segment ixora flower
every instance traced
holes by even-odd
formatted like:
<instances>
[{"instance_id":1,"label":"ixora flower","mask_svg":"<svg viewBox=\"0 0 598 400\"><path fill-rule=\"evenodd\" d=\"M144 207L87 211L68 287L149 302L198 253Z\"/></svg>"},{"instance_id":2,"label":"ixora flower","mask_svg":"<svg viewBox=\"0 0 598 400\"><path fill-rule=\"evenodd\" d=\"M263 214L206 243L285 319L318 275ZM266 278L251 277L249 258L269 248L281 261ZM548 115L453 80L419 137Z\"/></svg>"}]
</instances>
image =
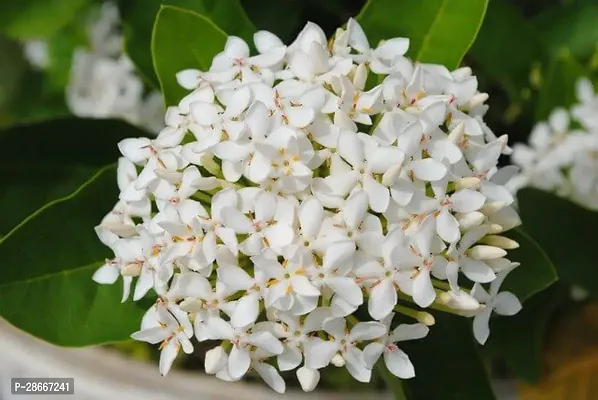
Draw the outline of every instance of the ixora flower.
<instances>
[{"instance_id":1,"label":"ixora flower","mask_svg":"<svg viewBox=\"0 0 598 400\"><path fill-rule=\"evenodd\" d=\"M560 107L553 110L546 121L539 122L532 130L528 144L515 144L511 157L513 164L521 168L521 172L507 183L506 187L512 192L528 186L555 193L576 202L589 209L598 210L598 96L588 78L580 78L576 84L578 103L572 106L570 111Z\"/></svg>"},{"instance_id":2,"label":"ixora flower","mask_svg":"<svg viewBox=\"0 0 598 400\"><path fill-rule=\"evenodd\" d=\"M252 57L241 38L231 37L208 71L186 70L177 74L178 83L192 92L166 114L167 127L154 139L126 139L118 145L123 155L119 170L120 199L95 231L115 255L94 275L97 283L112 284L122 275L127 293L133 287L135 301L152 289L159 297L133 338L161 345L160 373L165 374L178 353L193 351L189 338L223 341L205 355L206 373L234 382L253 370L278 393L286 390L279 371L295 370L302 388L308 392L318 385L321 369L331 365L345 367L356 380L369 382L374 364L381 358L391 373L404 380L415 376L417 368L401 348L401 341L423 339L435 321L431 314L415 307L443 310L475 319L476 336L481 342L487 339L490 313L514 314L521 306L513 294L497 292L505 274L518 265L505 257L518 244L500 234L518 224L512 197L502 184L511 171L498 171L497 158L508 150L506 136L496 138L483 122L485 94L477 92L477 80L468 67L452 72L439 65L415 63L405 57L409 39L395 38L372 48L359 24L353 19L329 41L320 27L310 22L288 47L271 33L260 31L254 37L259 54Z\"/></svg>"}]
</instances>

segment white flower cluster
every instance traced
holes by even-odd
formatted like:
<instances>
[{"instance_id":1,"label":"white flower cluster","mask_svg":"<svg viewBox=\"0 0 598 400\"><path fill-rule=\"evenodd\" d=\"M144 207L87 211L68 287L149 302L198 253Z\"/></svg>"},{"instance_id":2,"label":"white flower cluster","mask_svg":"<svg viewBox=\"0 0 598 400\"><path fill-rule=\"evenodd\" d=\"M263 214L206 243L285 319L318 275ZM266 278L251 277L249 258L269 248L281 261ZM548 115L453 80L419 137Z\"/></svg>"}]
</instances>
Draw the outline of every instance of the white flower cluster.
<instances>
[{"instance_id":1,"label":"white flower cluster","mask_svg":"<svg viewBox=\"0 0 598 400\"><path fill-rule=\"evenodd\" d=\"M75 116L86 118L120 118L157 134L164 126L163 117L164 109L160 92L152 92L145 96L143 83L130 59L123 52L123 39L119 29L120 20L117 4L105 1L87 28L89 48L78 48L73 52L69 83L66 89L66 102L69 109ZM49 67L53 61L49 53L48 44L42 40L32 40L24 44L24 54L34 68L43 70Z\"/></svg>"},{"instance_id":2,"label":"white flower cluster","mask_svg":"<svg viewBox=\"0 0 598 400\"><path fill-rule=\"evenodd\" d=\"M594 91L591 81L586 78L579 78L576 87L578 102L569 110L558 108L553 110L547 121L538 123L532 130L528 144L515 144L511 157L512 163L521 168L521 172L506 185L513 193L523 187L529 186L552 192L576 202L589 209L598 210L598 95Z\"/></svg>"},{"instance_id":3,"label":"white flower cluster","mask_svg":"<svg viewBox=\"0 0 598 400\"><path fill-rule=\"evenodd\" d=\"M180 349L187 353L194 351L190 339L224 341L206 354L205 371L225 380L239 380L252 368L278 393L286 389L279 372L296 369L303 390L312 391L319 381L319 370L331 364L346 367L355 380L369 382L373 366L382 355L390 372L401 378L414 377L414 366L396 342L423 338L434 321L432 315L419 309L428 307L474 317L474 334L482 344L488 338L490 313L513 315L522 307L513 293L497 291L507 273L518 265L504 257L519 244L499 234L521 223L504 186L512 170L497 170L497 160L506 147L507 136L496 138L482 121L487 95L477 91L477 81L467 67L451 72L439 65L414 63L405 57L409 39L393 38L372 49L361 27L351 18L346 30L339 29L329 43L321 28L309 22L291 45L285 46L276 35L261 30L253 37L259 54L250 57L249 46L239 37L231 37L208 71L186 70L176 75L180 84L192 92L166 112L166 127L154 140L139 138L122 140L118 176L121 200L96 229L101 240L116 254L93 277L99 283L113 283L122 275L127 299L134 278L133 300L140 300L152 288L158 295L157 303L148 311L134 339L161 344L160 373L166 374ZM392 324L396 312L418 323ZM475 286L460 286L459 271ZM488 291L481 285L491 283Z\"/></svg>"}]
</instances>

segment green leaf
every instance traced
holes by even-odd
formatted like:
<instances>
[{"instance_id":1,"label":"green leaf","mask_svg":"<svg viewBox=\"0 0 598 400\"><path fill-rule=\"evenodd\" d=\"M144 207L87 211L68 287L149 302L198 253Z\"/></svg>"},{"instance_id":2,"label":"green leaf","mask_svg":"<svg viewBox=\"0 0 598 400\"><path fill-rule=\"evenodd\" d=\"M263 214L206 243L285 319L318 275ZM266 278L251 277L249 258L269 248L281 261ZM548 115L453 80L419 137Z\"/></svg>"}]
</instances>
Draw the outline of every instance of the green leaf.
<instances>
[{"instance_id":1,"label":"green leaf","mask_svg":"<svg viewBox=\"0 0 598 400\"><path fill-rule=\"evenodd\" d=\"M0 30L13 38L24 39L44 38L52 35L75 18L79 12L90 0L19 0L17 1L3 1L0 7Z\"/></svg>"},{"instance_id":2,"label":"green leaf","mask_svg":"<svg viewBox=\"0 0 598 400\"><path fill-rule=\"evenodd\" d=\"M97 172L101 168L107 164L115 162L120 155L116 144L124 138L145 136L144 132L121 121L105 120L92 120L70 118L35 124L17 126L0 132L0 149L21 149L21 151L6 151L0 161L3 179L0 189L0 208L11 211L0 213L0 236L5 234L32 213L48 202L68 195ZM87 134L91 139L92 146L74 147L78 140L84 144L86 139L76 138ZM108 204L107 212L114 204ZM109 201L115 203L116 197Z\"/></svg>"},{"instance_id":3,"label":"green leaf","mask_svg":"<svg viewBox=\"0 0 598 400\"><path fill-rule=\"evenodd\" d=\"M508 232L506 236L518 242L520 247L513 250L509 250L508 258L515 262L519 262L521 265L510 273L501 287L502 290L506 290L515 294L522 302L547 288L558 279L556 271L554 266L549 258L540 246L520 229L515 229Z\"/></svg>"},{"instance_id":4,"label":"green leaf","mask_svg":"<svg viewBox=\"0 0 598 400\"><path fill-rule=\"evenodd\" d=\"M307 18L305 16L306 8L310 6L309 1L253 0L243 0L243 5L249 17L258 29L270 31L280 37L284 43L290 43L294 37L301 28ZM332 1L328 0L325 2L320 2L321 5L332 3ZM316 10L320 12L316 15L322 15L321 10ZM284 14L285 18L279 16Z\"/></svg>"},{"instance_id":5,"label":"green leaf","mask_svg":"<svg viewBox=\"0 0 598 400\"><path fill-rule=\"evenodd\" d=\"M125 46L128 54L147 81L157 88L159 87L158 78L154 70L150 51L152 47L151 40L155 21L161 5L168 5L196 12L208 18L228 34L238 36L251 43L255 29L238 0L119 0L120 8L125 30ZM211 45L212 37L205 36L205 32L199 27L197 31L190 29L185 39L198 43L195 49L201 51L202 47ZM169 43L175 49L179 47L179 43Z\"/></svg>"},{"instance_id":6,"label":"green leaf","mask_svg":"<svg viewBox=\"0 0 598 400\"><path fill-rule=\"evenodd\" d=\"M596 269L596 258L592 250L596 239L595 231L598 224L598 212L588 210L556 195L532 188L526 188L519 191L517 195L519 207L519 211L526 233L536 241L546 253L553 263L560 279L570 284L578 285L594 293L598 293L598 269Z\"/></svg>"},{"instance_id":7,"label":"green leaf","mask_svg":"<svg viewBox=\"0 0 598 400\"><path fill-rule=\"evenodd\" d=\"M134 302L120 303L122 284L108 285L99 285L91 280L92 274L110 255L106 248L96 237L93 228L110 209L118 194L114 165L102 169L70 195L46 204L0 240L0 252L3 260L0 278L0 316L22 330L54 344L66 346L84 346L128 339L131 333L138 329L144 310Z\"/></svg>"},{"instance_id":8,"label":"green leaf","mask_svg":"<svg viewBox=\"0 0 598 400\"><path fill-rule=\"evenodd\" d=\"M472 319L441 313L435 313L436 323L430 330L428 336L421 340L401 342L400 346L410 357L415 368L415 378L403 381L407 398L411 400L427 400L432 399L453 400L491 400L495 398L483 363L472 335Z\"/></svg>"},{"instance_id":9,"label":"green leaf","mask_svg":"<svg viewBox=\"0 0 598 400\"><path fill-rule=\"evenodd\" d=\"M189 92L177 84L176 73L184 69L195 68L204 70L208 69L214 56L223 50L227 37L226 33L205 17L193 12L169 6L163 6L158 13L152 37L152 53L155 70L158 76L166 105L175 105Z\"/></svg>"},{"instance_id":10,"label":"green leaf","mask_svg":"<svg viewBox=\"0 0 598 400\"><path fill-rule=\"evenodd\" d=\"M595 50L598 42L598 29L596 29L596 22L598 19L598 3L594 0L577 0L565 2L551 7L539 14L533 21L538 30L543 33L542 37L548 50L555 52L562 48L568 48L573 56L583 58L587 58L591 56Z\"/></svg>"},{"instance_id":11,"label":"green leaf","mask_svg":"<svg viewBox=\"0 0 598 400\"><path fill-rule=\"evenodd\" d=\"M545 120L553 109L557 107L568 107L576 102L575 84L578 78L583 76L587 76L587 73L584 69L576 60L572 58L568 50L562 49L557 56L552 62L547 72L540 89L539 97L536 112L536 118L538 121Z\"/></svg>"},{"instance_id":12,"label":"green leaf","mask_svg":"<svg viewBox=\"0 0 598 400\"><path fill-rule=\"evenodd\" d=\"M360 13L357 18L367 34L372 46L381 40L396 37L406 37L410 39L410 47L408 55L416 61L444 64L448 68L452 69L458 67L463 57L473 43L484 18L488 0L428 0L424 1L404 0L369 0Z\"/></svg>"},{"instance_id":13,"label":"green leaf","mask_svg":"<svg viewBox=\"0 0 598 400\"><path fill-rule=\"evenodd\" d=\"M49 90L60 91L62 95L70 80L70 73L73 60L74 52L77 48L86 48L89 44L88 35L85 27L78 20L61 29L59 32L47 40L49 64L45 70L45 74L47 78L47 85Z\"/></svg>"},{"instance_id":14,"label":"green leaf","mask_svg":"<svg viewBox=\"0 0 598 400\"><path fill-rule=\"evenodd\" d=\"M500 83L506 90L511 98L519 98L522 89L528 87L530 83L529 79L532 66L536 61L543 61L546 57L546 51L542 42L541 36L534 26L522 16L518 8L504 1L491 1L488 6L488 10L480 31L468 55L478 65L478 69L484 72Z\"/></svg>"},{"instance_id":15,"label":"green leaf","mask_svg":"<svg viewBox=\"0 0 598 400\"><path fill-rule=\"evenodd\" d=\"M495 356L504 360L509 368L510 372L517 378L532 382L539 380L542 376L542 367L544 344L549 321L555 310L568 293L564 285L557 284L544 291L533 296L524 304L523 308L518 314L508 317L496 317L491 320L491 332L488 343L485 345Z\"/></svg>"}]
</instances>

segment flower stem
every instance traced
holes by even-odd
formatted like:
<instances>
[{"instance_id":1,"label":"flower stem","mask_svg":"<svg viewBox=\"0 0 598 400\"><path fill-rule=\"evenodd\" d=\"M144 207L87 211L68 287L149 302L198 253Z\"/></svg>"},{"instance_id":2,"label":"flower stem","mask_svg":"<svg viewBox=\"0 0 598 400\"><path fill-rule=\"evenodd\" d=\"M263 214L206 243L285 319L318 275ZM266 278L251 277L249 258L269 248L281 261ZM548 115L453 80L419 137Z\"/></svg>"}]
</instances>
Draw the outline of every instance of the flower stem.
<instances>
[{"instance_id":1,"label":"flower stem","mask_svg":"<svg viewBox=\"0 0 598 400\"><path fill-rule=\"evenodd\" d=\"M385 383L387 388L392 394L395 400L408 400L403 389L402 380L398 378L389 371L381 360L376 363L375 367L378 374L381 376Z\"/></svg>"}]
</instances>

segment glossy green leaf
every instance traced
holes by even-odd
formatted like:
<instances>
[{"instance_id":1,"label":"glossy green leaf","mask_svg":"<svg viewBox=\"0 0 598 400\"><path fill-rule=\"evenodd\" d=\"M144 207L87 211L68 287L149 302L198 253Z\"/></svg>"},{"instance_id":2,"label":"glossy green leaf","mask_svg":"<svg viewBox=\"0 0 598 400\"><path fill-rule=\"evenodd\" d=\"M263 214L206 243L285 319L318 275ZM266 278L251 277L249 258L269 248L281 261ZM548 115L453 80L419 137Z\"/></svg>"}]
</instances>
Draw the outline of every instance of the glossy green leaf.
<instances>
[{"instance_id":1,"label":"glossy green leaf","mask_svg":"<svg viewBox=\"0 0 598 400\"><path fill-rule=\"evenodd\" d=\"M305 22L306 16L306 10L310 5L310 1L292 1L270 0L243 0L242 3L250 19L255 24L257 29L270 31L280 37L285 43L289 43L293 40L293 36L299 32ZM314 12L309 16L322 15L320 9L318 13ZM332 1L328 1L324 3L332 3ZM284 14L284 18L279 17Z\"/></svg>"},{"instance_id":2,"label":"glossy green leaf","mask_svg":"<svg viewBox=\"0 0 598 400\"><path fill-rule=\"evenodd\" d=\"M0 31L14 38L23 39L45 38L55 33L61 28L77 17L78 14L85 5L89 3L89 0L20 0L16 1L8 0L2 2L0 6Z\"/></svg>"},{"instance_id":3,"label":"glossy green leaf","mask_svg":"<svg viewBox=\"0 0 598 400\"><path fill-rule=\"evenodd\" d=\"M578 285L594 293L598 293L598 270L596 266L596 258L592 250L596 240L595 232L598 225L598 212L590 211L567 200L537 189L526 188L519 191L517 196L520 214L525 232L536 241L545 252L553 263L560 279L570 284Z\"/></svg>"},{"instance_id":4,"label":"glossy green leaf","mask_svg":"<svg viewBox=\"0 0 598 400\"><path fill-rule=\"evenodd\" d=\"M154 24L161 5L168 5L196 12L208 18L228 34L241 37L251 43L255 29L238 0L120 0L119 3L125 30L125 46L128 54L146 80L159 89L159 82L152 63L151 52L151 41ZM210 46L212 36L205 36L205 31L198 27L197 31L190 30L184 40L192 40L199 44L195 49L200 49L205 46ZM172 43L172 48L178 48L179 43Z\"/></svg>"},{"instance_id":5,"label":"glossy green leaf","mask_svg":"<svg viewBox=\"0 0 598 400\"><path fill-rule=\"evenodd\" d=\"M530 22L524 18L518 8L505 1L490 1L485 19L477 37L468 55L476 64L478 73L486 74L499 83L509 94L511 98L519 98L522 89L529 86L529 79L533 63L546 59L546 54L540 34Z\"/></svg>"},{"instance_id":6,"label":"glossy green leaf","mask_svg":"<svg viewBox=\"0 0 598 400\"><path fill-rule=\"evenodd\" d=\"M20 149L20 151L6 151L0 162L3 178L0 188L0 208L11 211L0 213L0 235L4 235L32 213L50 201L66 196L72 192L92 176L105 165L116 161L120 154L116 144L124 138L145 136L144 132L139 129L120 121L108 120L93 120L68 118L33 124L16 126L0 132L0 148L9 149ZM82 147L78 150L74 143L81 143ZM92 139L83 139L82 134ZM92 143L88 147L82 143ZM115 203L116 197L109 201Z\"/></svg>"},{"instance_id":7,"label":"glossy green leaf","mask_svg":"<svg viewBox=\"0 0 598 400\"><path fill-rule=\"evenodd\" d=\"M111 255L108 249L97 239L93 228L110 209L118 195L116 184L115 168L111 166L101 170L68 196L50 202L30 216L0 240L0 251L3 261L3 272L0 276L0 316L19 328L51 343L67 346L83 346L127 339L131 333L138 329L144 311L142 307L132 302L120 304L122 285L99 285L91 280L93 272Z\"/></svg>"},{"instance_id":8,"label":"glossy green leaf","mask_svg":"<svg viewBox=\"0 0 598 400\"><path fill-rule=\"evenodd\" d=\"M578 78L583 76L587 76L587 73L581 65L571 56L568 50L564 49L553 60L544 77L540 90L536 113L536 118L538 121L545 120L556 107L568 107L576 102L575 84Z\"/></svg>"},{"instance_id":9,"label":"glossy green leaf","mask_svg":"<svg viewBox=\"0 0 598 400\"><path fill-rule=\"evenodd\" d=\"M544 344L550 319L560 302L566 297L568 292L564 285L555 284L546 290L533 296L523 305L523 309L516 315L508 317L496 317L491 319L491 333L488 341L484 347L490 348L493 355L505 361L511 373L517 378L532 382L539 380L542 376L542 368Z\"/></svg>"},{"instance_id":10,"label":"glossy green leaf","mask_svg":"<svg viewBox=\"0 0 598 400\"><path fill-rule=\"evenodd\" d=\"M573 56L584 58L590 57L595 50L598 42L598 30L596 26L596 21L598 21L598 3L594 0L578 0L565 2L551 7L539 14L533 21L539 32L548 50L556 53L562 48L567 48Z\"/></svg>"},{"instance_id":11,"label":"glossy green leaf","mask_svg":"<svg viewBox=\"0 0 598 400\"><path fill-rule=\"evenodd\" d=\"M552 262L541 247L532 238L526 235L520 228L507 232L507 236L519 243L520 247L513 250L509 250L508 258L513 261L522 264L510 273L500 289L510 291L516 295L522 302L547 288L558 279L557 273Z\"/></svg>"},{"instance_id":12,"label":"glossy green leaf","mask_svg":"<svg viewBox=\"0 0 598 400\"><path fill-rule=\"evenodd\" d=\"M409 356L415 367L415 378L403 381L404 388L409 400L427 400L431 399L454 400L491 400L495 398L483 363L472 335L472 320L449 314L435 313L436 323L430 330L428 336L420 340L401 342L400 346Z\"/></svg>"},{"instance_id":13,"label":"glossy green leaf","mask_svg":"<svg viewBox=\"0 0 598 400\"><path fill-rule=\"evenodd\" d=\"M484 18L488 0L428 0L424 1L404 0L369 0L360 13L357 18L367 34L372 46L376 45L380 40L396 37L406 37L410 39L410 48L407 55L417 61L443 64L451 69L458 67L463 57L473 43Z\"/></svg>"},{"instance_id":14,"label":"glossy green leaf","mask_svg":"<svg viewBox=\"0 0 598 400\"><path fill-rule=\"evenodd\" d=\"M163 6L158 13L152 37L152 53L155 70L158 76L166 105L175 105L189 92L177 84L176 75L181 70L192 68L205 70L210 67L213 57L223 50L227 37L225 33L206 17L190 11L168 6Z\"/></svg>"}]
</instances>

